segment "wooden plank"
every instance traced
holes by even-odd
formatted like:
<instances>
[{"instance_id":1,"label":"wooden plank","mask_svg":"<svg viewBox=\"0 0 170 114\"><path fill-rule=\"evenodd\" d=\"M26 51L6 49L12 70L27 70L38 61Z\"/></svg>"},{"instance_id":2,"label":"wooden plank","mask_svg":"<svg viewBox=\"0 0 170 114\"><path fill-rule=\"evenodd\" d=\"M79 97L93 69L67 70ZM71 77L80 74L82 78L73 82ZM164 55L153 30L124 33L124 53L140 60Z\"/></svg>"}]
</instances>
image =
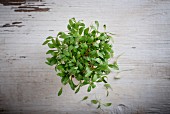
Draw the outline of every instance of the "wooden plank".
<instances>
[{"instance_id":1,"label":"wooden plank","mask_svg":"<svg viewBox=\"0 0 170 114\"><path fill-rule=\"evenodd\" d=\"M58 113L63 114L79 114L83 113L90 114L102 113L109 114L151 113L169 114L170 110L170 38L169 40L170 33L170 0L135 0L129 1L125 0L121 1L117 0L109 0L105 1L99 0L91 0L81 1L77 0L71 1L64 0L58 1L54 0L46 1L48 0L40 2L30 1L25 4L22 4L22 8L26 5L35 5L32 7L46 8L50 8L50 10L46 12L15 12L14 10L20 6L4 6L0 3L0 86L0 113L11 114L11 113L36 114L54 114ZM114 47L116 56L124 52L126 53L118 60L121 70L128 70L121 73L120 72L121 80L113 80L115 73L112 72L109 76L110 82L113 88L108 98L105 98L105 91L100 83L97 87L96 90L89 94L87 92L87 87L82 88L78 94L75 94L67 85L64 89L64 94L60 97L57 96L57 92L61 86L60 79L56 74L54 67L50 67L45 64L45 58L50 56L45 54L49 47L41 45L47 36L55 36L60 31L66 31L68 19L74 17L79 20L84 20L87 25L96 20L100 21L100 30L103 30L102 25L107 24L107 30L116 34ZM89 104L90 100L86 102L80 102L83 96L90 95L92 99L95 97L95 93L106 102L112 102L113 106L108 108L104 108L104 112L95 109L95 106ZM11 24L16 22L22 22L19 24ZM46 6L37 6L43 4Z\"/></svg>"}]
</instances>

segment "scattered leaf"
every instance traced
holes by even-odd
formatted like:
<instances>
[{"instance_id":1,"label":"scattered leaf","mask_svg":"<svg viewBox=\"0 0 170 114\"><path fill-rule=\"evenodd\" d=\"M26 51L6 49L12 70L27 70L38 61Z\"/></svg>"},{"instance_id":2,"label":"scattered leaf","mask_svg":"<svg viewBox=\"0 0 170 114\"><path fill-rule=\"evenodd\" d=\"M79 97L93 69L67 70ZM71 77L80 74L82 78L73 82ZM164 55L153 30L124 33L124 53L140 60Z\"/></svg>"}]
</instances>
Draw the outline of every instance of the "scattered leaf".
<instances>
[{"instance_id":1,"label":"scattered leaf","mask_svg":"<svg viewBox=\"0 0 170 114\"><path fill-rule=\"evenodd\" d=\"M98 100L91 100L91 103L96 104L98 103Z\"/></svg>"},{"instance_id":2,"label":"scattered leaf","mask_svg":"<svg viewBox=\"0 0 170 114\"><path fill-rule=\"evenodd\" d=\"M97 27L98 30L99 27L99 22L97 21L95 21L95 23Z\"/></svg>"},{"instance_id":3,"label":"scattered leaf","mask_svg":"<svg viewBox=\"0 0 170 114\"><path fill-rule=\"evenodd\" d=\"M58 95L59 97L62 93L62 87L61 87L58 93Z\"/></svg>"},{"instance_id":4,"label":"scattered leaf","mask_svg":"<svg viewBox=\"0 0 170 114\"><path fill-rule=\"evenodd\" d=\"M103 105L107 107L112 105L112 103L106 103Z\"/></svg>"},{"instance_id":5,"label":"scattered leaf","mask_svg":"<svg viewBox=\"0 0 170 114\"><path fill-rule=\"evenodd\" d=\"M46 45L49 41L50 43L50 40L46 40L42 45Z\"/></svg>"},{"instance_id":6,"label":"scattered leaf","mask_svg":"<svg viewBox=\"0 0 170 114\"><path fill-rule=\"evenodd\" d=\"M81 100L83 101L88 99L88 96L86 96Z\"/></svg>"}]
</instances>

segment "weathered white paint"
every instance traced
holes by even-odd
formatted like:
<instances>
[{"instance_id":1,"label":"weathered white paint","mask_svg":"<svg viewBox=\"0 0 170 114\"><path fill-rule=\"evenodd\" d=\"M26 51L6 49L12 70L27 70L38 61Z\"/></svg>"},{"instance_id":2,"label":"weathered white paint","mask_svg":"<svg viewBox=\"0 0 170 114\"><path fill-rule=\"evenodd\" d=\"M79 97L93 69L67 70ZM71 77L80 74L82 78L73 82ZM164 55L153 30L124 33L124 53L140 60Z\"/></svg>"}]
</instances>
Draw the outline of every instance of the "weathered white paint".
<instances>
[{"instance_id":1,"label":"weathered white paint","mask_svg":"<svg viewBox=\"0 0 170 114\"><path fill-rule=\"evenodd\" d=\"M17 21L22 22L23 27L8 27L0 28L0 108L0 113L4 114L77 114L95 114L99 113L112 114L121 114L143 112L143 113L168 114L170 113L170 38L170 0L120 0L87 0L83 1L77 0L48 0L50 1L36 2L36 4L41 4L46 3L46 7L51 8L49 12L14 12L15 6L6 6L0 5L0 26ZM47 36L51 35L54 36L60 31L65 31L68 19L74 17L79 20L83 19L88 25L97 19L102 24L107 24L107 30L116 34L114 47L116 55L125 52L125 54L120 58L119 62L121 70L132 69L134 70L123 72L120 74L122 78L119 80L113 80L114 73L110 74L110 82L113 88L108 98L105 98L105 92L101 84L91 93L87 93L85 88L81 89L79 93L75 95L73 91L67 86L64 89L63 95L58 98L57 93L61 85L60 81L53 69L45 64L44 63L46 57L45 53L48 48L41 45ZM95 106L88 105L90 101L80 102L83 96L88 95L94 98L94 92L105 101L113 102L113 106L109 108L104 108L104 112L95 109Z\"/></svg>"}]
</instances>

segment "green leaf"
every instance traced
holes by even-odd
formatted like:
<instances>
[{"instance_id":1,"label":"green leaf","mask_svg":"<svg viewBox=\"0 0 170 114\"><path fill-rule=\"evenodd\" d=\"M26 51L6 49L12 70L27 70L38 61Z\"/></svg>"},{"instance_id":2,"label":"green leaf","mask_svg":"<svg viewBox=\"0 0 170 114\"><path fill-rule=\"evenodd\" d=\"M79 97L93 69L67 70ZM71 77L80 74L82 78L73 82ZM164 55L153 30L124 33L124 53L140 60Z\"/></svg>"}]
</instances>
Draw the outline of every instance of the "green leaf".
<instances>
[{"instance_id":1,"label":"green leaf","mask_svg":"<svg viewBox=\"0 0 170 114\"><path fill-rule=\"evenodd\" d=\"M104 86L106 89L110 89L108 88L112 89L110 84L106 83L105 85L104 83Z\"/></svg>"},{"instance_id":2,"label":"green leaf","mask_svg":"<svg viewBox=\"0 0 170 114\"><path fill-rule=\"evenodd\" d=\"M103 105L107 107L112 105L112 103L107 103L103 104Z\"/></svg>"},{"instance_id":3,"label":"green leaf","mask_svg":"<svg viewBox=\"0 0 170 114\"><path fill-rule=\"evenodd\" d=\"M46 40L42 45L46 45L49 41L50 43L50 40Z\"/></svg>"},{"instance_id":4,"label":"green leaf","mask_svg":"<svg viewBox=\"0 0 170 114\"><path fill-rule=\"evenodd\" d=\"M79 34L81 35L84 29L84 27L81 27L79 30Z\"/></svg>"},{"instance_id":5,"label":"green leaf","mask_svg":"<svg viewBox=\"0 0 170 114\"><path fill-rule=\"evenodd\" d=\"M67 29L71 31L71 27L68 23L67 28Z\"/></svg>"},{"instance_id":6,"label":"green leaf","mask_svg":"<svg viewBox=\"0 0 170 114\"><path fill-rule=\"evenodd\" d=\"M84 35L87 35L89 31L89 27L84 30Z\"/></svg>"},{"instance_id":7,"label":"green leaf","mask_svg":"<svg viewBox=\"0 0 170 114\"><path fill-rule=\"evenodd\" d=\"M59 40L60 39L56 38L56 46L60 46L61 45Z\"/></svg>"},{"instance_id":8,"label":"green leaf","mask_svg":"<svg viewBox=\"0 0 170 114\"><path fill-rule=\"evenodd\" d=\"M96 47L99 47L99 45L96 41L93 45Z\"/></svg>"},{"instance_id":9,"label":"green leaf","mask_svg":"<svg viewBox=\"0 0 170 114\"><path fill-rule=\"evenodd\" d=\"M68 83L69 79L69 77L64 75L66 77L62 77L61 81L62 83L62 84L66 85Z\"/></svg>"},{"instance_id":10,"label":"green leaf","mask_svg":"<svg viewBox=\"0 0 170 114\"><path fill-rule=\"evenodd\" d=\"M73 19L69 19L69 22L70 26L73 26L74 22L73 23Z\"/></svg>"},{"instance_id":11,"label":"green leaf","mask_svg":"<svg viewBox=\"0 0 170 114\"><path fill-rule=\"evenodd\" d=\"M69 37L63 32L59 32L57 36L60 36L58 37L65 39Z\"/></svg>"},{"instance_id":12,"label":"green leaf","mask_svg":"<svg viewBox=\"0 0 170 114\"><path fill-rule=\"evenodd\" d=\"M86 96L81 100L83 101L88 99L88 96Z\"/></svg>"},{"instance_id":13,"label":"green leaf","mask_svg":"<svg viewBox=\"0 0 170 114\"><path fill-rule=\"evenodd\" d=\"M113 64L112 68L116 70L119 70L119 68L116 60Z\"/></svg>"},{"instance_id":14,"label":"green leaf","mask_svg":"<svg viewBox=\"0 0 170 114\"><path fill-rule=\"evenodd\" d=\"M53 45L56 45L56 42L53 38L52 41Z\"/></svg>"},{"instance_id":15,"label":"green leaf","mask_svg":"<svg viewBox=\"0 0 170 114\"><path fill-rule=\"evenodd\" d=\"M57 75L61 77L65 76L65 73L61 72L57 74Z\"/></svg>"},{"instance_id":16,"label":"green leaf","mask_svg":"<svg viewBox=\"0 0 170 114\"><path fill-rule=\"evenodd\" d=\"M84 27L86 25L84 23L80 23L79 25Z\"/></svg>"},{"instance_id":17,"label":"green leaf","mask_svg":"<svg viewBox=\"0 0 170 114\"><path fill-rule=\"evenodd\" d=\"M99 22L97 21L95 21L95 23L97 27L98 30L99 27Z\"/></svg>"},{"instance_id":18,"label":"green leaf","mask_svg":"<svg viewBox=\"0 0 170 114\"><path fill-rule=\"evenodd\" d=\"M88 71L85 76L85 77L89 77L91 75L92 71Z\"/></svg>"},{"instance_id":19,"label":"green leaf","mask_svg":"<svg viewBox=\"0 0 170 114\"><path fill-rule=\"evenodd\" d=\"M58 93L58 95L59 97L62 93L62 87L61 87Z\"/></svg>"},{"instance_id":20,"label":"green leaf","mask_svg":"<svg viewBox=\"0 0 170 114\"><path fill-rule=\"evenodd\" d=\"M70 81L69 79L69 83L72 90L74 90L76 86L71 79Z\"/></svg>"},{"instance_id":21,"label":"green leaf","mask_svg":"<svg viewBox=\"0 0 170 114\"><path fill-rule=\"evenodd\" d=\"M88 39L88 43L92 43L94 40L94 38L93 37L89 37Z\"/></svg>"},{"instance_id":22,"label":"green leaf","mask_svg":"<svg viewBox=\"0 0 170 114\"><path fill-rule=\"evenodd\" d=\"M89 93L91 90L91 86L90 84L87 90Z\"/></svg>"},{"instance_id":23,"label":"green leaf","mask_svg":"<svg viewBox=\"0 0 170 114\"><path fill-rule=\"evenodd\" d=\"M76 63L80 70L81 69L82 70L83 69L83 65L77 60L77 63Z\"/></svg>"},{"instance_id":24,"label":"green leaf","mask_svg":"<svg viewBox=\"0 0 170 114\"><path fill-rule=\"evenodd\" d=\"M100 103L97 108L97 109L101 108L101 107Z\"/></svg>"},{"instance_id":25,"label":"green leaf","mask_svg":"<svg viewBox=\"0 0 170 114\"><path fill-rule=\"evenodd\" d=\"M68 49L70 53L73 48L74 48L73 45L70 45L68 48Z\"/></svg>"},{"instance_id":26,"label":"green leaf","mask_svg":"<svg viewBox=\"0 0 170 114\"><path fill-rule=\"evenodd\" d=\"M94 83L91 85L93 89L94 87L95 89L96 85Z\"/></svg>"},{"instance_id":27,"label":"green leaf","mask_svg":"<svg viewBox=\"0 0 170 114\"><path fill-rule=\"evenodd\" d=\"M49 43L48 42L48 47L51 48L55 48L55 46L53 44Z\"/></svg>"},{"instance_id":28,"label":"green leaf","mask_svg":"<svg viewBox=\"0 0 170 114\"><path fill-rule=\"evenodd\" d=\"M51 36L49 36L45 39L52 39L54 37Z\"/></svg>"},{"instance_id":29,"label":"green leaf","mask_svg":"<svg viewBox=\"0 0 170 114\"><path fill-rule=\"evenodd\" d=\"M64 71L64 68L62 64L61 64L57 66L57 69L61 71Z\"/></svg>"},{"instance_id":30,"label":"green leaf","mask_svg":"<svg viewBox=\"0 0 170 114\"><path fill-rule=\"evenodd\" d=\"M102 58L104 58L102 54L99 52L97 52L98 56Z\"/></svg>"},{"instance_id":31,"label":"green leaf","mask_svg":"<svg viewBox=\"0 0 170 114\"><path fill-rule=\"evenodd\" d=\"M96 73L93 77L93 82L96 82L97 78L97 77Z\"/></svg>"},{"instance_id":32,"label":"green leaf","mask_svg":"<svg viewBox=\"0 0 170 114\"><path fill-rule=\"evenodd\" d=\"M57 61L55 57L51 57L53 58L46 58L48 62L51 66L57 63Z\"/></svg>"},{"instance_id":33,"label":"green leaf","mask_svg":"<svg viewBox=\"0 0 170 114\"><path fill-rule=\"evenodd\" d=\"M104 76L103 75L102 80L105 84L106 83L108 82L106 81Z\"/></svg>"},{"instance_id":34,"label":"green leaf","mask_svg":"<svg viewBox=\"0 0 170 114\"><path fill-rule=\"evenodd\" d=\"M46 64L51 66L52 65L48 62L45 62Z\"/></svg>"},{"instance_id":35,"label":"green leaf","mask_svg":"<svg viewBox=\"0 0 170 114\"><path fill-rule=\"evenodd\" d=\"M101 64L103 63L101 59L99 58L97 58L96 61Z\"/></svg>"},{"instance_id":36,"label":"green leaf","mask_svg":"<svg viewBox=\"0 0 170 114\"><path fill-rule=\"evenodd\" d=\"M85 51L88 47L89 46L85 43L82 43L81 46Z\"/></svg>"},{"instance_id":37,"label":"green leaf","mask_svg":"<svg viewBox=\"0 0 170 114\"><path fill-rule=\"evenodd\" d=\"M96 104L100 101L96 100L91 100L92 105L93 104Z\"/></svg>"},{"instance_id":38,"label":"green leaf","mask_svg":"<svg viewBox=\"0 0 170 114\"><path fill-rule=\"evenodd\" d=\"M45 53L48 54L50 54L54 52L56 50L49 50Z\"/></svg>"},{"instance_id":39,"label":"green leaf","mask_svg":"<svg viewBox=\"0 0 170 114\"><path fill-rule=\"evenodd\" d=\"M65 50L63 51L64 55L69 56L70 55L68 51Z\"/></svg>"},{"instance_id":40,"label":"green leaf","mask_svg":"<svg viewBox=\"0 0 170 114\"><path fill-rule=\"evenodd\" d=\"M107 95L106 95L108 98L109 93L108 89L107 91Z\"/></svg>"},{"instance_id":41,"label":"green leaf","mask_svg":"<svg viewBox=\"0 0 170 114\"><path fill-rule=\"evenodd\" d=\"M80 89L80 85L75 92L76 93L78 93Z\"/></svg>"}]
</instances>

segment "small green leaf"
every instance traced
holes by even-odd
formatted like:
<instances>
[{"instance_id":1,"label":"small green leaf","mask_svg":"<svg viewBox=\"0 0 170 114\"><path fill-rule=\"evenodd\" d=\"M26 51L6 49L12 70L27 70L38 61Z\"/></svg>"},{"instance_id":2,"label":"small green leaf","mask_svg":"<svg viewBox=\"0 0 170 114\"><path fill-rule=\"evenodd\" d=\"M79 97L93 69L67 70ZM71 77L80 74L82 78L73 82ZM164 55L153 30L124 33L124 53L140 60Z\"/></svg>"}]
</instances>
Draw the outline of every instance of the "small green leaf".
<instances>
[{"instance_id":1,"label":"small green leaf","mask_svg":"<svg viewBox=\"0 0 170 114\"><path fill-rule=\"evenodd\" d=\"M102 60L99 58L96 59L96 61L101 64L102 64Z\"/></svg>"},{"instance_id":2,"label":"small green leaf","mask_svg":"<svg viewBox=\"0 0 170 114\"><path fill-rule=\"evenodd\" d=\"M103 104L103 105L107 107L112 105L112 103L107 103Z\"/></svg>"},{"instance_id":3,"label":"small green leaf","mask_svg":"<svg viewBox=\"0 0 170 114\"><path fill-rule=\"evenodd\" d=\"M100 101L96 100L91 100L92 105L93 104L96 104Z\"/></svg>"},{"instance_id":4,"label":"small green leaf","mask_svg":"<svg viewBox=\"0 0 170 114\"><path fill-rule=\"evenodd\" d=\"M84 29L84 27L81 27L79 30L79 34L81 35Z\"/></svg>"},{"instance_id":5,"label":"small green leaf","mask_svg":"<svg viewBox=\"0 0 170 114\"><path fill-rule=\"evenodd\" d=\"M46 40L42 45L46 45L49 41L50 43L50 40Z\"/></svg>"},{"instance_id":6,"label":"small green leaf","mask_svg":"<svg viewBox=\"0 0 170 114\"><path fill-rule=\"evenodd\" d=\"M56 41L53 39L52 38L52 42L55 46L56 45Z\"/></svg>"},{"instance_id":7,"label":"small green leaf","mask_svg":"<svg viewBox=\"0 0 170 114\"><path fill-rule=\"evenodd\" d=\"M91 90L91 86L90 84L87 90L89 93Z\"/></svg>"},{"instance_id":8,"label":"small green leaf","mask_svg":"<svg viewBox=\"0 0 170 114\"><path fill-rule=\"evenodd\" d=\"M62 93L62 87L61 87L58 93L58 95L59 97Z\"/></svg>"},{"instance_id":9,"label":"small green leaf","mask_svg":"<svg viewBox=\"0 0 170 114\"><path fill-rule=\"evenodd\" d=\"M98 56L102 58L103 58L103 55L99 52L97 52Z\"/></svg>"},{"instance_id":10,"label":"small green leaf","mask_svg":"<svg viewBox=\"0 0 170 114\"><path fill-rule=\"evenodd\" d=\"M84 27L86 25L84 23L80 23L79 25Z\"/></svg>"},{"instance_id":11,"label":"small green leaf","mask_svg":"<svg viewBox=\"0 0 170 114\"><path fill-rule=\"evenodd\" d=\"M61 45L59 40L60 39L56 38L56 45L59 46Z\"/></svg>"},{"instance_id":12,"label":"small green leaf","mask_svg":"<svg viewBox=\"0 0 170 114\"><path fill-rule=\"evenodd\" d=\"M57 36L59 36L59 38L65 39L69 37L63 32L59 32Z\"/></svg>"},{"instance_id":13,"label":"small green leaf","mask_svg":"<svg viewBox=\"0 0 170 114\"><path fill-rule=\"evenodd\" d=\"M113 64L112 68L116 70L119 70L119 68L116 60Z\"/></svg>"},{"instance_id":14,"label":"small green leaf","mask_svg":"<svg viewBox=\"0 0 170 114\"><path fill-rule=\"evenodd\" d=\"M102 106L99 104L97 108L98 109Z\"/></svg>"},{"instance_id":15,"label":"small green leaf","mask_svg":"<svg viewBox=\"0 0 170 114\"><path fill-rule=\"evenodd\" d=\"M97 79L97 77L96 73L93 77L93 81L94 83Z\"/></svg>"},{"instance_id":16,"label":"small green leaf","mask_svg":"<svg viewBox=\"0 0 170 114\"><path fill-rule=\"evenodd\" d=\"M72 90L74 90L76 86L71 79L70 81L69 79L69 83Z\"/></svg>"},{"instance_id":17,"label":"small green leaf","mask_svg":"<svg viewBox=\"0 0 170 114\"><path fill-rule=\"evenodd\" d=\"M73 45L70 45L68 48L68 49L70 53L73 48L74 48Z\"/></svg>"},{"instance_id":18,"label":"small green leaf","mask_svg":"<svg viewBox=\"0 0 170 114\"><path fill-rule=\"evenodd\" d=\"M108 89L110 88L111 90L111 85L107 83L103 85L105 86L103 87L107 87L105 88Z\"/></svg>"},{"instance_id":19,"label":"small green leaf","mask_svg":"<svg viewBox=\"0 0 170 114\"><path fill-rule=\"evenodd\" d=\"M45 62L46 64L51 66L52 65L48 62Z\"/></svg>"},{"instance_id":20,"label":"small green leaf","mask_svg":"<svg viewBox=\"0 0 170 114\"><path fill-rule=\"evenodd\" d=\"M87 72L88 73L84 76L86 77L89 77L91 75L92 71L91 71Z\"/></svg>"},{"instance_id":21,"label":"small green leaf","mask_svg":"<svg viewBox=\"0 0 170 114\"><path fill-rule=\"evenodd\" d=\"M89 31L89 28L86 28L84 31L84 35L87 35Z\"/></svg>"},{"instance_id":22,"label":"small green leaf","mask_svg":"<svg viewBox=\"0 0 170 114\"><path fill-rule=\"evenodd\" d=\"M75 92L76 93L78 93L80 89L80 85Z\"/></svg>"},{"instance_id":23,"label":"small green leaf","mask_svg":"<svg viewBox=\"0 0 170 114\"><path fill-rule=\"evenodd\" d=\"M55 48L55 46L53 44L49 43L48 42L48 47L51 48Z\"/></svg>"},{"instance_id":24,"label":"small green leaf","mask_svg":"<svg viewBox=\"0 0 170 114\"><path fill-rule=\"evenodd\" d=\"M102 77L102 81L105 83L107 83L107 80L106 82L105 77Z\"/></svg>"},{"instance_id":25,"label":"small green leaf","mask_svg":"<svg viewBox=\"0 0 170 114\"><path fill-rule=\"evenodd\" d=\"M108 89L107 91L107 95L106 95L108 98L109 93Z\"/></svg>"},{"instance_id":26,"label":"small green leaf","mask_svg":"<svg viewBox=\"0 0 170 114\"><path fill-rule=\"evenodd\" d=\"M92 87L93 88L97 87L96 86L93 82Z\"/></svg>"},{"instance_id":27,"label":"small green leaf","mask_svg":"<svg viewBox=\"0 0 170 114\"><path fill-rule=\"evenodd\" d=\"M71 27L68 23L67 28L67 29L71 31Z\"/></svg>"},{"instance_id":28,"label":"small green leaf","mask_svg":"<svg viewBox=\"0 0 170 114\"><path fill-rule=\"evenodd\" d=\"M61 64L56 67L56 68L61 71L64 71L64 66Z\"/></svg>"},{"instance_id":29,"label":"small green leaf","mask_svg":"<svg viewBox=\"0 0 170 114\"><path fill-rule=\"evenodd\" d=\"M97 27L98 30L99 27L99 22L97 21L95 21L95 23Z\"/></svg>"},{"instance_id":30,"label":"small green leaf","mask_svg":"<svg viewBox=\"0 0 170 114\"><path fill-rule=\"evenodd\" d=\"M58 73L57 75L61 77L65 76L66 75L62 72Z\"/></svg>"},{"instance_id":31,"label":"small green leaf","mask_svg":"<svg viewBox=\"0 0 170 114\"><path fill-rule=\"evenodd\" d=\"M93 45L98 48L99 46L99 45L96 41Z\"/></svg>"},{"instance_id":32,"label":"small green leaf","mask_svg":"<svg viewBox=\"0 0 170 114\"><path fill-rule=\"evenodd\" d=\"M69 77L64 75L66 77L62 77L61 81L62 83L62 84L66 85L68 83L69 79Z\"/></svg>"},{"instance_id":33,"label":"small green leaf","mask_svg":"<svg viewBox=\"0 0 170 114\"><path fill-rule=\"evenodd\" d=\"M54 37L51 36L49 36L45 39L52 39Z\"/></svg>"},{"instance_id":34,"label":"small green leaf","mask_svg":"<svg viewBox=\"0 0 170 114\"><path fill-rule=\"evenodd\" d=\"M70 26L73 26L74 22L73 23L73 19L69 19L69 22Z\"/></svg>"},{"instance_id":35,"label":"small green leaf","mask_svg":"<svg viewBox=\"0 0 170 114\"><path fill-rule=\"evenodd\" d=\"M83 101L88 99L88 96L86 96L81 100Z\"/></svg>"},{"instance_id":36,"label":"small green leaf","mask_svg":"<svg viewBox=\"0 0 170 114\"><path fill-rule=\"evenodd\" d=\"M45 53L48 54L50 54L54 52L56 50L49 50Z\"/></svg>"},{"instance_id":37,"label":"small green leaf","mask_svg":"<svg viewBox=\"0 0 170 114\"><path fill-rule=\"evenodd\" d=\"M63 51L64 55L69 56L70 55L68 51L65 50Z\"/></svg>"}]
</instances>

